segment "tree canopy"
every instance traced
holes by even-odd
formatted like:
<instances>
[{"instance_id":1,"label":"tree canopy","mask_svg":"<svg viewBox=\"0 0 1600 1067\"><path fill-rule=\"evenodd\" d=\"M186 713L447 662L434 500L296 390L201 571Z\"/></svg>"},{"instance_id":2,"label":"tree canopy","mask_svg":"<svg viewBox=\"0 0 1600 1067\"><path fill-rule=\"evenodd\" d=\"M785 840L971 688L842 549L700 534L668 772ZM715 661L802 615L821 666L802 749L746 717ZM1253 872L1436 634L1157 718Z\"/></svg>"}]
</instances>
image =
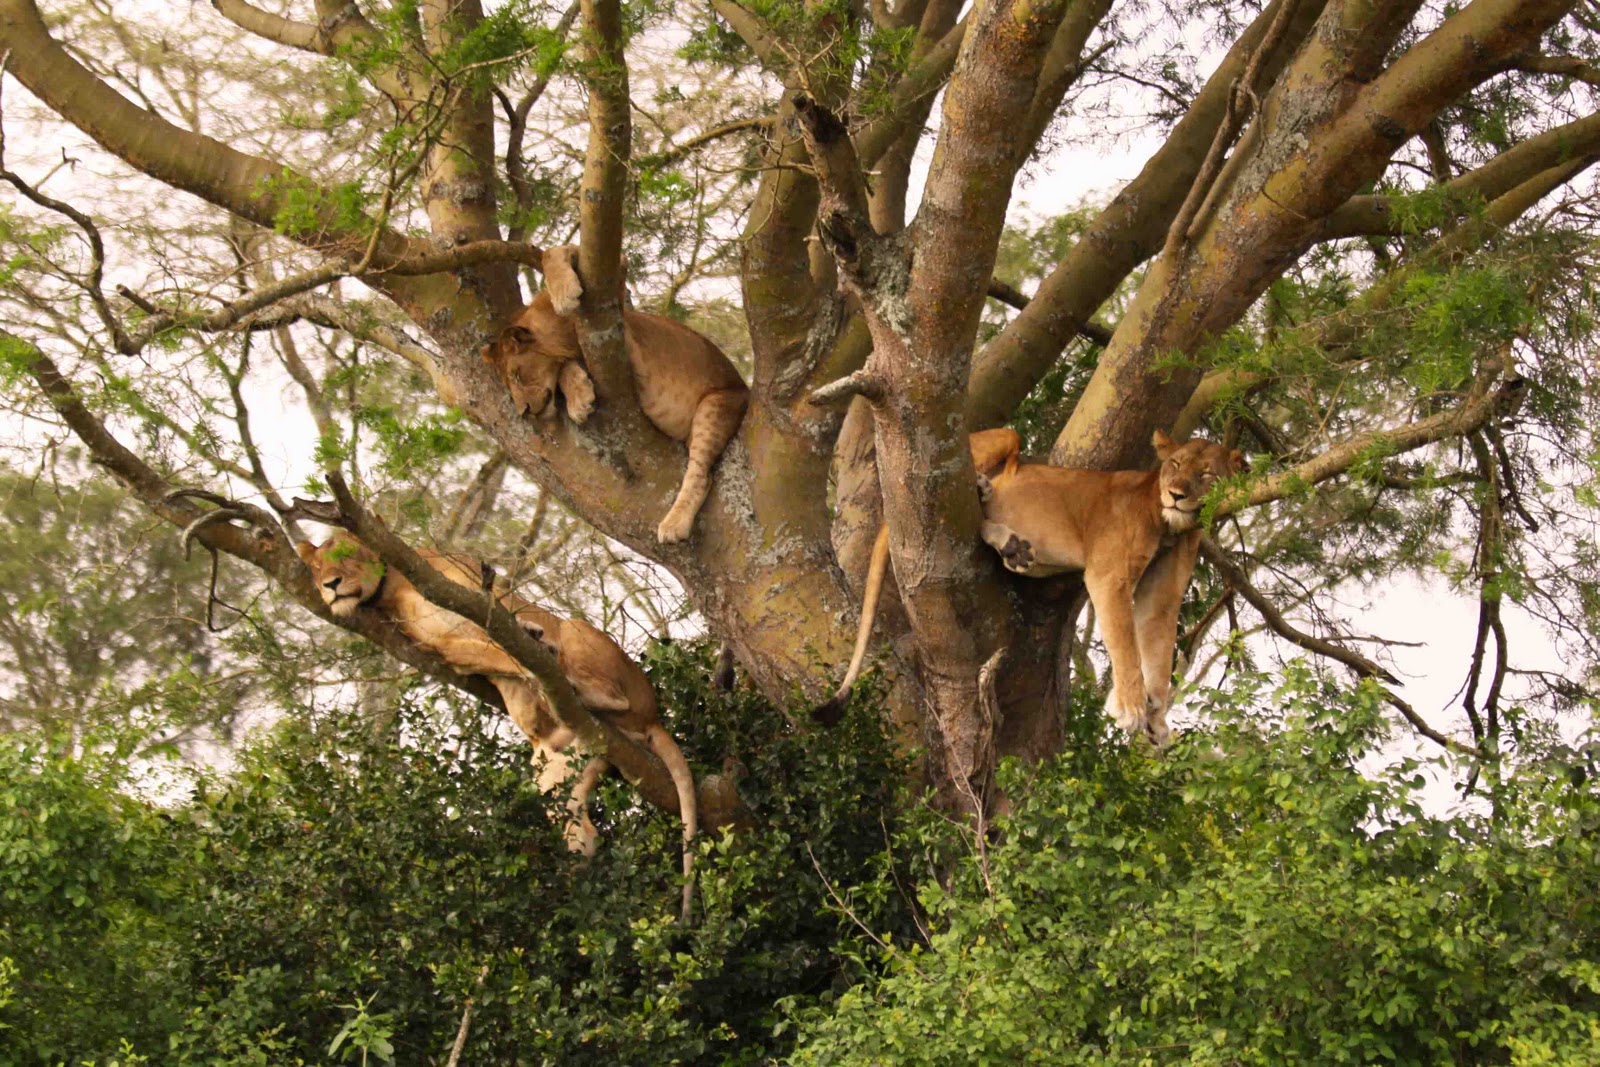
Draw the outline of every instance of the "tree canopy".
<instances>
[{"instance_id":1,"label":"tree canopy","mask_svg":"<svg viewBox=\"0 0 1600 1067\"><path fill-rule=\"evenodd\" d=\"M0 398L8 418L0 483L0 718L52 728L169 705L187 712L152 739L181 741L258 709L311 722L354 706L387 723L419 680L495 704L484 678L459 674L368 612L333 618L293 549L312 528L296 498L332 498L393 568L414 576L416 546L474 553L530 601L592 621L637 653L653 638L724 640L783 742L838 755L852 743L803 715L848 658L868 556L886 525L895 589L873 649L887 728L937 802L985 826L1017 804L1014 843L1029 839L1026 770L996 771L1010 755L1171 811L1197 788L1217 805L1186 841L1225 845L1272 814L1262 796L1206 793L1212 759L1252 761L1220 724L1256 700L1263 775L1307 775L1321 726L1278 721L1264 675L1360 704L1338 759L1441 757L1439 775L1489 813L1476 856L1587 824L1580 804L1541 823L1563 768L1581 768L1600 681L1600 405L1593 332L1600 15L1579 0L1277 0L1239 4L1197 0L707 0L688 3L505 0L213 0L210 7L0 0ZM1018 579L985 547L967 432L1007 424L1042 461L1104 470L1150 467L1153 431L1223 440L1250 464L1207 498L1203 558L1183 604L1177 662L1193 745L1154 769L1102 738L1103 661L1078 578ZM724 347L751 385L750 405L687 543L662 546L654 534L684 472L684 451L642 413L619 320L626 302L688 323ZM538 288L544 249L579 246L579 343L600 400L588 422L524 417L482 353ZM505 642L589 744L627 766L645 799L672 795L663 767L582 709L541 645L506 630ZM1470 641L1446 648L1423 621L1347 606L1420 586L1474 617ZM1401 829L1359 857L1318 855L1377 893L1435 856ZM909 996L928 976L879 944L872 979L836 1019ZM1443 705L1408 692L1398 662L1419 641L1460 690ZM1015 868L997 883L991 867L978 894L992 901L1098 891ZM1344 850L1402 798L1338 774L1369 814L1338 808ZM717 728L691 754L732 783L754 755ZM1074 1017L1102 1052L1133 1004L1097 998ZM1067 170L1105 172L1084 198L1055 195ZM445 583L438 595L491 619L490 598ZM790 1022L834 1033L797 1001ZM1328 986L1279 991L1311 1006ZM1441 873L1436 899L1470 893ZM1489 1023L1472 1040L1509 1048Z\"/></svg>"}]
</instances>

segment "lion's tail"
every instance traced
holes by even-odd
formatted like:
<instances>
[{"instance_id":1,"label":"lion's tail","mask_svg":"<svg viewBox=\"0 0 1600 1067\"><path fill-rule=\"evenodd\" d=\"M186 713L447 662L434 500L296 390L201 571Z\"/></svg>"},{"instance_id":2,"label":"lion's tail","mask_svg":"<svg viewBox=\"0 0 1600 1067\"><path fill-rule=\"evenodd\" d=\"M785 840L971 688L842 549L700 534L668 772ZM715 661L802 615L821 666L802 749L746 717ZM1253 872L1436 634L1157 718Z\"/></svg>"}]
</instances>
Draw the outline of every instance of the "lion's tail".
<instances>
[{"instance_id":1,"label":"lion's tail","mask_svg":"<svg viewBox=\"0 0 1600 1067\"><path fill-rule=\"evenodd\" d=\"M832 698L812 710L812 719L825 726L832 727L838 723L848 702L850 691L858 678L864 661L882 589L889 556L888 528L884 525L880 527L872 552L867 575L859 627L853 655L844 677Z\"/></svg>"},{"instance_id":2,"label":"lion's tail","mask_svg":"<svg viewBox=\"0 0 1600 1067\"><path fill-rule=\"evenodd\" d=\"M681 918L686 926L690 920L692 909L693 879L693 840L696 835L698 819L696 785L690 768L677 743L660 723L655 723L647 730L646 739L651 750L666 765L677 792L683 829L682 873L683 877Z\"/></svg>"}]
</instances>

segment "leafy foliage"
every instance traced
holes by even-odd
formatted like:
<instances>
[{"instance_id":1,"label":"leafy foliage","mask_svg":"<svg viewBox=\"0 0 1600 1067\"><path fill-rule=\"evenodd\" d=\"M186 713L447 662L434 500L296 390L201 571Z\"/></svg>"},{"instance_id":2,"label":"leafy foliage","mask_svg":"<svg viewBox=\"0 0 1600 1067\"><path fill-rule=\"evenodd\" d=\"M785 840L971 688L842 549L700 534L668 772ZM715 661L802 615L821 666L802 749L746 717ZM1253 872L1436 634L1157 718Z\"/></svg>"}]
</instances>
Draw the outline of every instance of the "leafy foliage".
<instances>
[{"instance_id":1,"label":"leafy foliage","mask_svg":"<svg viewBox=\"0 0 1600 1067\"><path fill-rule=\"evenodd\" d=\"M422 1063L448 1052L468 996L474 999L469 1052L474 1062L592 1063L761 1062L784 1050L794 1033L776 1025L779 998L811 995L839 971L830 949L840 932L815 869L847 884L860 880L885 831L858 813L890 810L902 773L869 715L854 718L844 750L808 744L789 730L784 715L749 694L726 698L708 689L705 655L675 646L651 655L654 678L693 763L711 753L744 753L743 791L756 825L734 836L703 840L697 871L697 922L687 931L676 923L677 824L639 805L625 786L602 788L596 817L605 834L601 853L588 863L566 852L555 816L561 806L535 789L525 746L484 713L425 690L408 692L397 715L381 726L345 712L285 724L245 754L235 774L201 779L191 799L167 808L129 798L104 771L114 758L61 756L41 741L17 737L0 752L0 855L6 856L0 955L17 963L12 1005L0 1009L18 1063L72 1062L117 1054L122 1038L157 1063L326 1063L360 1046L381 1062Z\"/></svg>"},{"instance_id":2,"label":"leafy foliage","mask_svg":"<svg viewBox=\"0 0 1600 1067\"><path fill-rule=\"evenodd\" d=\"M1384 735L1377 697L1366 687L1340 692L1298 667L1276 685L1263 677L1205 699L1217 728L1189 736L1163 761L1115 750L1062 760L1032 773L1011 765L1001 779L1017 808L981 855L965 854L944 879L923 878L917 894L931 935L857 946L877 971L830 1007L804 1007L805 1036L797 1063L1515 1063L1592 1062L1600 1052L1600 944L1592 937L1600 903L1594 834L1600 827L1600 800L1565 758L1528 766L1495 783L1493 808L1446 817L1429 814L1421 798L1434 767L1403 760L1374 775L1364 774ZM948 827L926 820L896 843L899 856L915 856L949 843Z\"/></svg>"}]
</instances>

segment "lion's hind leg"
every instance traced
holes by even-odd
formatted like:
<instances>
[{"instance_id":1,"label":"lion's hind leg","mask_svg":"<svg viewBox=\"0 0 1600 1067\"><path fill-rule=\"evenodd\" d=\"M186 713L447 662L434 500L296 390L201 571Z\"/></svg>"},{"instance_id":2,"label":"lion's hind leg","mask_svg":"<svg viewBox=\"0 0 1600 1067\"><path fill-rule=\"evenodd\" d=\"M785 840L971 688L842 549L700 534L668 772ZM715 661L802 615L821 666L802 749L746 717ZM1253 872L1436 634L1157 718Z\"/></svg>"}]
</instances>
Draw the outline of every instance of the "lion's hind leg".
<instances>
[{"instance_id":1,"label":"lion's hind leg","mask_svg":"<svg viewBox=\"0 0 1600 1067\"><path fill-rule=\"evenodd\" d=\"M998 552L1006 569L1018 574L1029 575L1034 571L1036 559L1032 543L1004 524L985 520L980 531L983 540Z\"/></svg>"},{"instance_id":2,"label":"lion's hind leg","mask_svg":"<svg viewBox=\"0 0 1600 1067\"><path fill-rule=\"evenodd\" d=\"M671 508L657 528L658 541L662 543L682 542L689 537L695 518L709 491L710 468L717 460L737 430L744 413L748 395L745 390L724 389L711 392L701 399L694 414L688 439L688 463L678 494Z\"/></svg>"}]
</instances>

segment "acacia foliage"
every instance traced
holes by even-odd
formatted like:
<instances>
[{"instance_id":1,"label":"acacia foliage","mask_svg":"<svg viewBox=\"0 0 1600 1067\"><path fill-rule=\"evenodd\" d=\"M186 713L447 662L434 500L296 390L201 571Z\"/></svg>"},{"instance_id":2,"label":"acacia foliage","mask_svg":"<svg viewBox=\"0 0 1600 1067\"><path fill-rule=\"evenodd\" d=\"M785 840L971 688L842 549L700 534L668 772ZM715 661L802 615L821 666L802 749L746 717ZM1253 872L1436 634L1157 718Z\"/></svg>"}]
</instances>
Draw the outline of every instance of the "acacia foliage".
<instances>
[{"instance_id":1,"label":"acacia foliage","mask_svg":"<svg viewBox=\"0 0 1600 1067\"><path fill-rule=\"evenodd\" d=\"M125 749L63 756L34 735L13 734L0 749L0 1063L249 1064L344 1061L444 1063L469 996L474 1004L465 1062L574 1063L1578 1063L1600 1056L1600 801L1592 787L1597 752L1557 744L1485 787L1489 801L1444 814L1422 798L1441 768L1409 761L1370 771L1387 729L1373 688L1340 689L1298 667L1277 681L1249 674L1207 697L1213 726L1186 735L1164 760L1125 749L1092 707L1077 707L1067 755L1028 770L1008 762L1001 779L1015 807L979 849L971 829L918 804L892 804L903 775L872 710L856 705L842 745L809 746L758 698L709 692L705 657L676 646L651 655L653 678L690 756L737 751L756 825L731 841L701 844L696 927L675 926L676 825L616 784L603 790L597 812L606 844L587 866L567 855L517 744L447 696L414 689L382 725L341 712L290 723L244 757L239 768L165 804L130 798Z\"/></svg>"}]
</instances>

